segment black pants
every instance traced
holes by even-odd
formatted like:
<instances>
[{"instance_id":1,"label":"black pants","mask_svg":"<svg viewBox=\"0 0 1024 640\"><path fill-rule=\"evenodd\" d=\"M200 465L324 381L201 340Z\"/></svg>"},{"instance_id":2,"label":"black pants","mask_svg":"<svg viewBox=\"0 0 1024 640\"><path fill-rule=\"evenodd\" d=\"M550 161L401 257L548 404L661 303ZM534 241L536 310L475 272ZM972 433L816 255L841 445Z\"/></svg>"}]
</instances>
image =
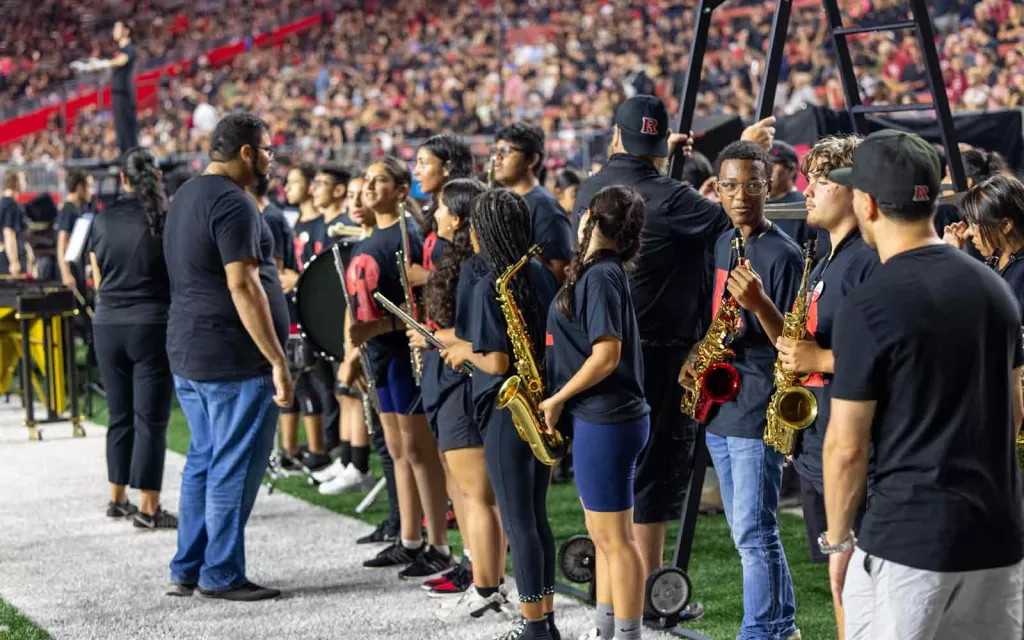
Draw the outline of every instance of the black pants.
<instances>
[{"instance_id":1,"label":"black pants","mask_svg":"<svg viewBox=\"0 0 1024 640\"><path fill-rule=\"evenodd\" d=\"M137 105L133 95L116 93L112 94L112 109L118 146L122 155L133 148L138 146L137 117Z\"/></svg>"},{"instance_id":2,"label":"black pants","mask_svg":"<svg viewBox=\"0 0 1024 640\"><path fill-rule=\"evenodd\" d=\"M128 325L94 324L93 328L96 356L109 410L109 426L107 434L107 461L109 482L138 489L161 491L166 446L166 432L171 409L173 382L166 353L166 325Z\"/></svg>"},{"instance_id":3,"label":"black pants","mask_svg":"<svg viewBox=\"0 0 1024 640\"><path fill-rule=\"evenodd\" d=\"M387 521L389 531L399 532L400 527L400 517L397 487L395 477L393 460L388 452L382 425L379 422L379 418L374 414L375 422L372 437L372 444L380 460L385 479L389 503L389 513Z\"/></svg>"},{"instance_id":4,"label":"black pants","mask_svg":"<svg viewBox=\"0 0 1024 640\"><path fill-rule=\"evenodd\" d=\"M659 523L678 519L681 515L683 495L691 473L693 450L697 429L696 422L682 413L680 407L684 390L678 383L678 376L689 349L685 347L644 345L642 349L644 360L644 393L651 408L649 438L637 462L634 484L635 501L634 523Z\"/></svg>"},{"instance_id":5,"label":"black pants","mask_svg":"<svg viewBox=\"0 0 1024 640\"><path fill-rule=\"evenodd\" d=\"M554 591L556 561L553 535L547 515L547 494L550 482L551 468L538 461L526 443L519 437L508 411L495 409L484 430L483 436L485 457L489 476L496 495L503 525L511 546L515 579L521 602L537 602Z\"/></svg>"}]
</instances>

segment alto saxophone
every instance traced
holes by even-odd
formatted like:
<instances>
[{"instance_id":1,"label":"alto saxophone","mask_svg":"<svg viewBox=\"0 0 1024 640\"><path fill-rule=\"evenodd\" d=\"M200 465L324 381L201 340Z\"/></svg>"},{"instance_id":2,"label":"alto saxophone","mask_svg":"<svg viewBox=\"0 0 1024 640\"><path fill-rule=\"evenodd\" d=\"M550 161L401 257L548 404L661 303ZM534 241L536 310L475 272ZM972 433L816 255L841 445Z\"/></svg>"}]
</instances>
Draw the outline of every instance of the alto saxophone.
<instances>
[{"instance_id":1,"label":"alto saxophone","mask_svg":"<svg viewBox=\"0 0 1024 640\"><path fill-rule=\"evenodd\" d=\"M786 370L778 358L774 367L774 382L775 390L768 407L766 427L763 435L764 442L786 456L793 453L796 432L810 426L818 415L818 406L814 394L806 388L797 384L800 374ZM808 284L815 253L816 237L809 237L804 244L804 268L801 282L793 309L785 315L781 336L796 340L803 340L806 336L806 325L809 307L807 296Z\"/></svg>"},{"instance_id":2,"label":"alto saxophone","mask_svg":"<svg viewBox=\"0 0 1024 640\"><path fill-rule=\"evenodd\" d=\"M739 392L741 379L734 366L726 362L726 359L734 357L735 352L725 344L737 332L740 315L740 307L726 289L723 294L721 303L704 338L699 342L694 351L695 386L693 390L685 390L681 405L681 411L701 423L705 422L713 406L734 399ZM744 243L741 233L738 228L731 242L732 250L738 255L738 264L742 266Z\"/></svg>"},{"instance_id":3,"label":"alto saxophone","mask_svg":"<svg viewBox=\"0 0 1024 640\"><path fill-rule=\"evenodd\" d=\"M533 354L532 345L525 321L508 287L512 277L526 265L532 257L540 253L541 245L535 245L514 264L507 268L495 282L497 297L507 324L507 332L512 345L517 373L505 381L499 389L496 405L499 409L508 408L519 436L527 443L538 460L549 466L556 465L565 454L567 442L557 430L550 436L544 431L545 417L537 408L544 396L543 380Z\"/></svg>"}]
</instances>

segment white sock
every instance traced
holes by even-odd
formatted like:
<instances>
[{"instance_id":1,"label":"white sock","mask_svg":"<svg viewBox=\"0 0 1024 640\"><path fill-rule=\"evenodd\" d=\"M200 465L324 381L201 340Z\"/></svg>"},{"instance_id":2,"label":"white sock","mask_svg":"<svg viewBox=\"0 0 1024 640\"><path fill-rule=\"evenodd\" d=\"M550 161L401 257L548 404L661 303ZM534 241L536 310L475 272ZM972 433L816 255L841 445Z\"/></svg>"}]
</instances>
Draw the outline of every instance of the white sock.
<instances>
[{"instance_id":1,"label":"white sock","mask_svg":"<svg viewBox=\"0 0 1024 640\"><path fill-rule=\"evenodd\" d=\"M419 549L421 548L423 543L421 539L413 540L411 541L402 539L401 543L404 548L412 550Z\"/></svg>"},{"instance_id":2,"label":"white sock","mask_svg":"<svg viewBox=\"0 0 1024 640\"><path fill-rule=\"evenodd\" d=\"M464 548L464 558L468 563L472 563L472 561L471 552L469 548Z\"/></svg>"},{"instance_id":3,"label":"white sock","mask_svg":"<svg viewBox=\"0 0 1024 640\"><path fill-rule=\"evenodd\" d=\"M450 545L431 545L434 550L438 552L447 557L451 555Z\"/></svg>"}]
</instances>

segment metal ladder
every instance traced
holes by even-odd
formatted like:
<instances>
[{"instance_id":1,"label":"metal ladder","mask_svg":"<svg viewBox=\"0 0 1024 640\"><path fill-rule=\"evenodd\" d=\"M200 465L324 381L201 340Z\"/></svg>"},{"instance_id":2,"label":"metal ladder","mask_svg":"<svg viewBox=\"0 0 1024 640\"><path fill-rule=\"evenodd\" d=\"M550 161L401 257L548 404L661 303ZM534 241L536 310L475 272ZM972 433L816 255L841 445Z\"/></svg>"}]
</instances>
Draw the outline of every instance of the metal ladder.
<instances>
[{"instance_id":1,"label":"metal ladder","mask_svg":"<svg viewBox=\"0 0 1024 640\"><path fill-rule=\"evenodd\" d=\"M957 192L967 191L966 178L951 111L943 80L935 42L935 33L925 0L909 0L912 19L884 25L844 27L837 0L822 0L825 10L848 113L855 133L865 135L870 132L867 115L919 111L935 111L939 123L942 141L953 184ZM847 36L864 33L905 31L914 30L920 48L932 99L930 103L903 105L863 105L847 40ZM792 0L779 0L776 5L772 25L766 68L758 98L757 110L759 119L772 115L779 72L784 54L784 48L792 6Z\"/></svg>"}]
</instances>

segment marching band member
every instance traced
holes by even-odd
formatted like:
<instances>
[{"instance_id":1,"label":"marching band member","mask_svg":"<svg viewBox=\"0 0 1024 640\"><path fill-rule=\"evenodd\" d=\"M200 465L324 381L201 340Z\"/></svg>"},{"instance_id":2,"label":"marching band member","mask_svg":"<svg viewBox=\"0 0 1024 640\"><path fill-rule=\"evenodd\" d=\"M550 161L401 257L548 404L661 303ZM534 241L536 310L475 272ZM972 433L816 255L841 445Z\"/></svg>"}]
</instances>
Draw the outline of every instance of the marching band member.
<instances>
[{"instance_id":1,"label":"marching band member","mask_svg":"<svg viewBox=\"0 0 1024 640\"><path fill-rule=\"evenodd\" d=\"M122 160L122 183L126 192L114 205L95 218L89 233L88 250L98 293L93 328L96 356L108 403L107 460L111 497L106 514L113 517L134 516L134 527L147 529L177 529L177 517L163 510L160 501L166 449L166 433L171 410L173 382L166 350L168 308L170 304L170 288L161 239L168 208L155 155L146 148L134 148ZM129 502L125 492L128 485L142 491L139 509Z\"/></svg>"},{"instance_id":2,"label":"marching band member","mask_svg":"<svg viewBox=\"0 0 1024 640\"><path fill-rule=\"evenodd\" d=\"M587 529L596 546L597 609L595 614L596 630L588 638L631 640L641 638L645 576L642 560L633 532L633 481L637 459L648 438L650 408L643 397L643 366L639 333L625 270L638 253L644 214L643 195L628 187L612 186L599 191L582 217L579 235L579 248L569 266L566 280L547 316L547 369L553 395L539 405L550 429L555 429L564 410L572 415L575 478L586 515Z\"/></svg>"},{"instance_id":3,"label":"marching band member","mask_svg":"<svg viewBox=\"0 0 1024 640\"><path fill-rule=\"evenodd\" d=\"M442 354L447 364L455 370L468 360L476 369L473 376L473 405L476 422L482 432L487 471L497 497L504 529L510 540L522 620L513 629L499 637L503 640L550 640L558 633L554 625L553 602L555 571L554 538L548 521L546 499L552 470L534 456L528 444L519 436L509 411L496 409L498 388L515 369L508 325L496 297L495 279L523 257L531 246L530 212L525 200L506 188L487 192L477 200L472 216L471 239L489 273L480 278L472 292L470 308L464 316L460 313L455 333L457 338ZM559 289L553 273L534 259L511 279L510 291L528 326L519 328L530 336L535 362L542 362L545 312Z\"/></svg>"},{"instance_id":4,"label":"marching band member","mask_svg":"<svg viewBox=\"0 0 1024 640\"><path fill-rule=\"evenodd\" d=\"M816 265L810 276L809 294L810 299L806 328L810 339L802 340L780 337L776 342L780 360L787 370L808 375L802 384L815 395L818 411L815 422L803 430L794 453L794 468L800 476L804 518L811 563L825 563L828 559L819 550L817 540L826 529L822 468L822 448L830 413L830 397L834 358L831 348L832 334L838 308L844 297L863 283L878 265L877 253L863 241L853 211L852 190L829 180L828 175L834 169L850 166L860 138L855 136L828 136L817 142L803 159L802 170L809 181L805 191L808 211L807 224L827 232L831 253ZM835 599L834 606L841 638L842 634L842 603Z\"/></svg>"},{"instance_id":5,"label":"marching band member","mask_svg":"<svg viewBox=\"0 0 1024 640\"><path fill-rule=\"evenodd\" d=\"M81 274L81 270L76 265L65 260L65 256L70 238L76 222L86 211L95 189L95 181L91 174L81 170L70 170L67 175L65 183L68 194L57 218L55 226L57 233L57 261L62 283L69 288L78 289L76 273Z\"/></svg>"},{"instance_id":6,"label":"marching band member","mask_svg":"<svg viewBox=\"0 0 1024 640\"><path fill-rule=\"evenodd\" d=\"M543 249L540 257L545 265L554 273L560 283L565 277L565 270L572 255L573 248L572 227L557 199L542 185L545 151L545 136L543 131L535 125L520 122L509 125L499 130L495 137L496 145L493 153L495 178L497 182L522 197L529 207L531 231L530 244L543 244Z\"/></svg>"},{"instance_id":7,"label":"marching band member","mask_svg":"<svg viewBox=\"0 0 1024 640\"><path fill-rule=\"evenodd\" d=\"M448 578L449 584L438 582L430 585L432 593L451 593L466 590L473 585L455 606L443 608L438 614L442 619L452 621L498 615L507 619L509 604L499 589L505 568L505 548L496 500L488 477L481 433L472 416L472 378L445 365L437 351L425 351L422 384L424 407L446 459L450 490L459 491L464 515L459 522L466 547L478 550L470 569L458 568ZM476 283L487 272L482 259L474 254L470 234L470 220L474 202L487 188L474 179L456 179L448 182L443 188L434 211L438 237L445 241L444 249L426 288L426 308L429 321L436 337L446 344L454 344L456 330L473 301L472 296ZM413 346L427 347L421 335L411 330L407 333Z\"/></svg>"},{"instance_id":8,"label":"marching band member","mask_svg":"<svg viewBox=\"0 0 1024 640\"><path fill-rule=\"evenodd\" d=\"M348 267L347 280L353 306L346 315L347 332L354 347L367 342L373 369L365 375L373 376L382 410L381 419L389 452L394 461L400 508L401 538L363 565L369 567L407 566L398 574L403 578L427 577L451 568L453 562L447 542L444 478L435 440L424 415L419 411L408 342L393 317L381 311L372 296L377 290L392 301L404 300L396 255L403 248L402 229L398 216L402 215L401 204L407 196L411 185L411 173L400 159L389 157L370 166L364 175L363 202L376 213L377 229L366 240L356 245ZM351 349L342 366L341 377L346 385L354 384L359 355L357 349ZM409 234L410 262L421 262L422 244L418 236ZM423 544L421 522L426 511L428 543Z\"/></svg>"},{"instance_id":9,"label":"marching band member","mask_svg":"<svg viewBox=\"0 0 1024 640\"><path fill-rule=\"evenodd\" d=\"M771 163L766 151L752 142L740 141L729 144L718 156L716 189L725 211L744 239L746 263L730 271L732 230L722 233L715 247L716 277L713 304L716 313L726 288L742 309L739 331L730 344L736 355L731 361L742 380L737 397L720 405L707 424L707 446L719 478L725 512L743 566L744 614L738 640L768 637L800 638L795 625L795 603L792 579L781 542L776 513L781 487L784 456L763 441L768 406L773 390L774 344L783 329L783 310L792 308L803 270L802 254L794 242L764 217L764 205L771 186ZM680 383L693 389L694 373L691 354L680 375Z\"/></svg>"},{"instance_id":10,"label":"marching band member","mask_svg":"<svg viewBox=\"0 0 1024 640\"><path fill-rule=\"evenodd\" d=\"M17 277L32 273L31 264L31 250L24 235L28 228L28 221L24 208L19 204L17 199L27 188L27 177L23 170L11 169L4 172L2 187L3 193L0 202L0 225L3 235L2 251L0 251L0 273L8 274Z\"/></svg>"}]
</instances>

